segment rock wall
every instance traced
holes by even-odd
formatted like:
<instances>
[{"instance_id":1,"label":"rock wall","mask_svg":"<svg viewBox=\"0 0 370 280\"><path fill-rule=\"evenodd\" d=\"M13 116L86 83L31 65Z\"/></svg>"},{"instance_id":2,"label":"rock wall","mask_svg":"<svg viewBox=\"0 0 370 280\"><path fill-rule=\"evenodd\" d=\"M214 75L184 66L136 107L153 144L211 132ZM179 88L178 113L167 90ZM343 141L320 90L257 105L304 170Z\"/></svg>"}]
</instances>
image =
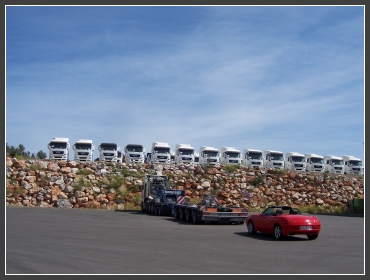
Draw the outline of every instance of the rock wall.
<instances>
[{"instance_id":1,"label":"rock wall","mask_svg":"<svg viewBox=\"0 0 370 280\"><path fill-rule=\"evenodd\" d=\"M216 195L221 204L229 206L257 209L263 208L270 204L290 205L294 207L301 207L310 205L333 206L347 206L350 200L357 198L364 198L364 179L360 176L355 176L320 173L279 171L267 169L250 169L242 167L235 170L231 170L225 166L211 168L199 166L163 166L137 165L122 163L115 164L98 162L86 163L71 161L54 162L47 160L20 160L6 157L6 205L12 205L34 207L83 208L110 209L140 209L141 187L145 173L155 174L156 170L161 170L163 174L169 176L172 188L185 190L186 197L200 197L204 194L210 193Z\"/></svg>"}]
</instances>

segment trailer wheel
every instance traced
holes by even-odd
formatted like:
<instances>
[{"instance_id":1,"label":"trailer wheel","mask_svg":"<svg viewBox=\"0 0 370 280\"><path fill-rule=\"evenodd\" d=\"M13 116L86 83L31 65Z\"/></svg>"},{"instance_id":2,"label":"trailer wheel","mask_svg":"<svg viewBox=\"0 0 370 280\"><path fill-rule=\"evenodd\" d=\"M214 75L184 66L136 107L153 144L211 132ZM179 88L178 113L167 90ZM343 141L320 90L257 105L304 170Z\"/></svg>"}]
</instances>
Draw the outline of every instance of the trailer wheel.
<instances>
[{"instance_id":1,"label":"trailer wheel","mask_svg":"<svg viewBox=\"0 0 370 280\"><path fill-rule=\"evenodd\" d=\"M185 220L185 216L184 209L181 209L180 207L179 212L179 217L181 221L184 221Z\"/></svg>"},{"instance_id":2,"label":"trailer wheel","mask_svg":"<svg viewBox=\"0 0 370 280\"><path fill-rule=\"evenodd\" d=\"M176 220L179 220L179 210L180 209L176 208L174 210L174 216Z\"/></svg>"},{"instance_id":3,"label":"trailer wheel","mask_svg":"<svg viewBox=\"0 0 370 280\"><path fill-rule=\"evenodd\" d=\"M193 224L197 224L198 223L197 214L196 210L193 210L192 213L192 220Z\"/></svg>"},{"instance_id":4,"label":"trailer wheel","mask_svg":"<svg viewBox=\"0 0 370 280\"><path fill-rule=\"evenodd\" d=\"M189 223L191 219L191 211L187 209L186 211L185 209L185 218L186 222L188 222Z\"/></svg>"}]
</instances>

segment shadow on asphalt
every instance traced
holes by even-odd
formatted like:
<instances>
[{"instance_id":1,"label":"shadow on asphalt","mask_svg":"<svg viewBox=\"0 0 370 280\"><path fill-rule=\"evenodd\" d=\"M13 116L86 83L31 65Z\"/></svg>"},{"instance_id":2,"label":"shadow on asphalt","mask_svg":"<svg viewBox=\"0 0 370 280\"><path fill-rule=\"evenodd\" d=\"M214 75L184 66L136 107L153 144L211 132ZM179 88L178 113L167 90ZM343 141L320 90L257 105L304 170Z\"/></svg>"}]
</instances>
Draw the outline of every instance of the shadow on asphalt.
<instances>
[{"instance_id":1,"label":"shadow on asphalt","mask_svg":"<svg viewBox=\"0 0 370 280\"><path fill-rule=\"evenodd\" d=\"M265 241L284 242L303 241L312 241L305 236L306 235L289 236L285 236L283 239L279 240L275 239L274 235L262 233L250 234L249 235L247 231L243 232L236 232L233 234L248 238L253 239Z\"/></svg>"}]
</instances>

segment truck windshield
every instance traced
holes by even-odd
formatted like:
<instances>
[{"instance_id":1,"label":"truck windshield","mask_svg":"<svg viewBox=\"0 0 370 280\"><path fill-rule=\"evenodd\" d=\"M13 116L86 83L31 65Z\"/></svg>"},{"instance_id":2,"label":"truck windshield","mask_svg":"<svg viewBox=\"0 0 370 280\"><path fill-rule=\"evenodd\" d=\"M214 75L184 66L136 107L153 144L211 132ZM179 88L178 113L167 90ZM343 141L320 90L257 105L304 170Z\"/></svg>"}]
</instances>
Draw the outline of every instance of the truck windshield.
<instances>
[{"instance_id":1,"label":"truck windshield","mask_svg":"<svg viewBox=\"0 0 370 280\"><path fill-rule=\"evenodd\" d=\"M339 160L333 159L332 162L333 165L343 165L343 161L341 160Z\"/></svg>"},{"instance_id":2,"label":"truck windshield","mask_svg":"<svg viewBox=\"0 0 370 280\"><path fill-rule=\"evenodd\" d=\"M164 154L169 154L170 152L170 148L166 148L164 147L162 148L156 148L153 150L157 153Z\"/></svg>"},{"instance_id":3,"label":"truck windshield","mask_svg":"<svg viewBox=\"0 0 370 280\"><path fill-rule=\"evenodd\" d=\"M91 150L91 144L77 144L75 145L76 149L81 150Z\"/></svg>"},{"instance_id":4,"label":"truck windshield","mask_svg":"<svg viewBox=\"0 0 370 280\"><path fill-rule=\"evenodd\" d=\"M63 142L52 142L51 144L50 142L50 147L56 149L65 149L67 147L67 143Z\"/></svg>"},{"instance_id":5,"label":"truck windshield","mask_svg":"<svg viewBox=\"0 0 370 280\"><path fill-rule=\"evenodd\" d=\"M101 150L106 151L116 151L117 149L117 145L110 145L104 144L106 145L101 145Z\"/></svg>"},{"instance_id":6,"label":"truck windshield","mask_svg":"<svg viewBox=\"0 0 370 280\"><path fill-rule=\"evenodd\" d=\"M362 162L360 161L355 161L351 160L350 162L350 166L362 166Z\"/></svg>"},{"instance_id":7,"label":"truck windshield","mask_svg":"<svg viewBox=\"0 0 370 280\"><path fill-rule=\"evenodd\" d=\"M183 155L192 155L194 154L194 150L190 149L179 149L179 153Z\"/></svg>"},{"instance_id":8,"label":"truck windshield","mask_svg":"<svg viewBox=\"0 0 370 280\"><path fill-rule=\"evenodd\" d=\"M293 163L294 162L304 162L305 158L304 157L294 156L292 158Z\"/></svg>"},{"instance_id":9,"label":"truck windshield","mask_svg":"<svg viewBox=\"0 0 370 280\"><path fill-rule=\"evenodd\" d=\"M240 157L240 153L236 152L227 152L226 154L231 158L239 158Z\"/></svg>"},{"instance_id":10,"label":"truck windshield","mask_svg":"<svg viewBox=\"0 0 370 280\"><path fill-rule=\"evenodd\" d=\"M271 160L273 160L282 161L283 159L283 155L281 154L272 153L271 156Z\"/></svg>"},{"instance_id":11,"label":"truck windshield","mask_svg":"<svg viewBox=\"0 0 370 280\"><path fill-rule=\"evenodd\" d=\"M251 159L262 160L262 153L249 152L249 158Z\"/></svg>"},{"instance_id":12,"label":"truck windshield","mask_svg":"<svg viewBox=\"0 0 370 280\"><path fill-rule=\"evenodd\" d=\"M143 148L138 146L126 146L126 150L129 152L143 152Z\"/></svg>"},{"instance_id":13,"label":"truck windshield","mask_svg":"<svg viewBox=\"0 0 370 280\"><path fill-rule=\"evenodd\" d=\"M315 157L311 158L311 162L314 163L318 163L323 164L324 162L324 160L320 158L313 158Z\"/></svg>"},{"instance_id":14,"label":"truck windshield","mask_svg":"<svg viewBox=\"0 0 370 280\"><path fill-rule=\"evenodd\" d=\"M218 152L214 151L207 151L204 153L206 153L208 157L217 157L218 156Z\"/></svg>"}]
</instances>

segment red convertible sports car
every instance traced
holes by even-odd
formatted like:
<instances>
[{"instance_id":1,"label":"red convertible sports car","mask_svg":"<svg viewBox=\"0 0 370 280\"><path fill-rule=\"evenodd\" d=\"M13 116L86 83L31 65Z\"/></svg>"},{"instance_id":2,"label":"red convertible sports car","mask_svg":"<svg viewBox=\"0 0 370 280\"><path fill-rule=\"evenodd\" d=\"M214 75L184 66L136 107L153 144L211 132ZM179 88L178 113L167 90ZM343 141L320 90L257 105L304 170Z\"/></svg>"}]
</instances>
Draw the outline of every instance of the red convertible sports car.
<instances>
[{"instance_id":1,"label":"red convertible sports car","mask_svg":"<svg viewBox=\"0 0 370 280\"><path fill-rule=\"evenodd\" d=\"M295 209L289 206L268 206L264 211L257 214L252 214L247 217L246 224L249 234L255 234L256 232L260 232L269 234L273 234L276 239L281 239L285 236L292 235L306 235L311 240L315 239L318 237L321 227L321 221L315 216L301 215L298 209Z\"/></svg>"}]
</instances>

